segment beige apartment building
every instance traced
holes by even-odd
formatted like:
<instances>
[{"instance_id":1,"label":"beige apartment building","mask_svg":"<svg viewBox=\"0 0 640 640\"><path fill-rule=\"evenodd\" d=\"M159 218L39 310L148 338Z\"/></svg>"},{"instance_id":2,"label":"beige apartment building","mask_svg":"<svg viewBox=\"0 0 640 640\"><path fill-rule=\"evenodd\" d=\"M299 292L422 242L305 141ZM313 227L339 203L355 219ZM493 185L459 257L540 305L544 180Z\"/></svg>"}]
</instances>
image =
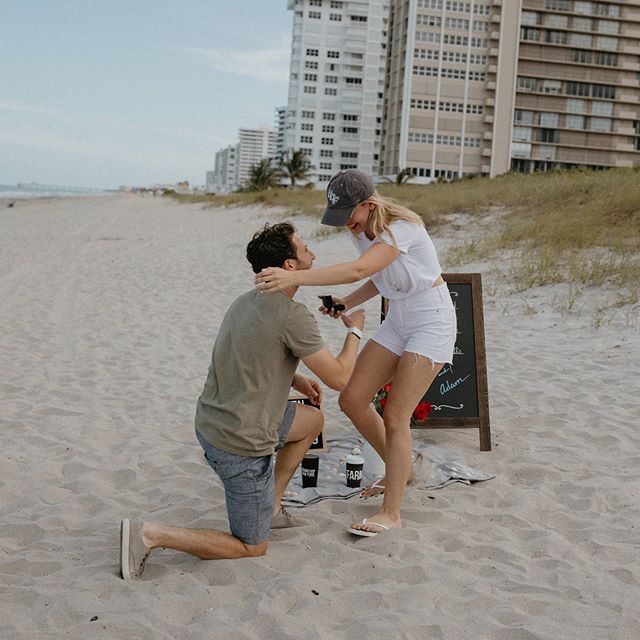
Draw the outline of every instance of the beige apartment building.
<instances>
[{"instance_id":1,"label":"beige apartment building","mask_svg":"<svg viewBox=\"0 0 640 640\"><path fill-rule=\"evenodd\" d=\"M407 167L419 182L477 174L496 176L511 169L528 171L585 166L593 168L622 167L640 165L640 0L605 2L570 0L504 0L459 2L446 0L400 0L390 3L380 173L390 176Z\"/></svg>"}]
</instances>

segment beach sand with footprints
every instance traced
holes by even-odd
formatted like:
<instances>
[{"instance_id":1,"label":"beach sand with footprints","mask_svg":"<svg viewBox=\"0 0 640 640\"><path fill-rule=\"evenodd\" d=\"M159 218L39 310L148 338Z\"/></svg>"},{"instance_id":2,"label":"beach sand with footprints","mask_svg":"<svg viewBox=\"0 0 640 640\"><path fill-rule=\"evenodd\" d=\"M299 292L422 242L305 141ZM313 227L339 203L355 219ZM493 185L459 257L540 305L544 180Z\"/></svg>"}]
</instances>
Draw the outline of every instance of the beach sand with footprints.
<instances>
[{"instance_id":1,"label":"beach sand with footprints","mask_svg":"<svg viewBox=\"0 0 640 640\"><path fill-rule=\"evenodd\" d=\"M267 556L237 561L207 561L161 549L151 555L143 581L123 582L118 572L120 518L137 516L183 526L227 528L222 487L202 456L192 428L195 404L204 382L217 329L229 302L254 284L244 253L249 238L262 224L287 218L281 211L259 208L210 209L169 199L120 194L102 197L21 202L0 209L0 495L0 638L224 639L318 639L631 640L640 630L640 479L640 345L638 309L628 305L601 312L600 303L615 293L605 288L586 288L578 304L562 304L569 294L562 284L514 294L496 270L496 261L457 266L455 272L482 272L492 440L492 452L480 452L477 430L415 430L416 446L445 446L494 479L470 486L454 484L439 490L409 489L403 506L403 528L366 540L348 535L347 525L375 512L375 500L324 501L300 510L310 526L273 532ZM317 256L316 267L355 256L346 232L317 237L318 220L300 216L293 220ZM432 235L442 256L488 221L458 215ZM327 391L325 407L327 437L355 434L338 408L336 392ZM343 342L342 323L319 316L320 328L334 354ZM379 301L367 303L367 336L379 323ZM316 309L318 289L301 290L296 298Z\"/></svg>"}]
</instances>

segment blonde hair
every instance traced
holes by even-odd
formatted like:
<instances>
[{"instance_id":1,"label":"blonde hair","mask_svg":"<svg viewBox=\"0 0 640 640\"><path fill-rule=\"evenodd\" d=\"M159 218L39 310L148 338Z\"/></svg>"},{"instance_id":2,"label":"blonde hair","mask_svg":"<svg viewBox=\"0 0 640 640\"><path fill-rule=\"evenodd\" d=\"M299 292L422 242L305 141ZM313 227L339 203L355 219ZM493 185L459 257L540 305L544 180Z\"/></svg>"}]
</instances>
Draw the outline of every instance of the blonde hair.
<instances>
[{"instance_id":1,"label":"blonde hair","mask_svg":"<svg viewBox=\"0 0 640 640\"><path fill-rule=\"evenodd\" d=\"M396 245L396 240L390 228L390 224L397 220L404 220L425 227L424 222L420 216L411 210L398 204L391 200L382 197L376 190L373 195L368 198L366 202L374 204L375 208L370 212L368 220L371 230L375 237L380 237L384 232L388 233Z\"/></svg>"}]
</instances>

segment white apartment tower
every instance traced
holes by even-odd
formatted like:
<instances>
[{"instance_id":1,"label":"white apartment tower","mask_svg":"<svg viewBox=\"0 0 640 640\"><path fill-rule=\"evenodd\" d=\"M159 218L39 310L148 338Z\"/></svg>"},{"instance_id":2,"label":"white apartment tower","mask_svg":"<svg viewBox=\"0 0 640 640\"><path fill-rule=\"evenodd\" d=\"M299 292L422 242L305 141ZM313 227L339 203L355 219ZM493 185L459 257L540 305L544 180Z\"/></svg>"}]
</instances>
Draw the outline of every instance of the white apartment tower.
<instances>
[{"instance_id":1,"label":"white apartment tower","mask_svg":"<svg viewBox=\"0 0 640 640\"><path fill-rule=\"evenodd\" d=\"M287 8L294 12L288 107L284 140L285 149L303 149L315 168L314 182L322 188L339 169L356 167L375 176L379 171L379 154L382 123L382 109L389 0L289 0Z\"/></svg>"},{"instance_id":2,"label":"white apartment tower","mask_svg":"<svg viewBox=\"0 0 640 640\"><path fill-rule=\"evenodd\" d=\"M236 188L236 171L237 145L230 145L218 151L215 155L215 162L213 174L213 191L216 193L228 193L232 191Z\"/></svg>"},{"instance_id":3,"label":"white apartment tower","mask_svg":"<svg viewBox=\"0 0 640 640\"><path fill-rule=\"evenodd\" d=\"M245 128L239 129L239 140L237 148L235 184L239 187L244 186L250 178L250 171L251 167L266 158L275 159L276 155L277 131L276 129L265 127L251 129Z\"/></svg>"}]
</instances>

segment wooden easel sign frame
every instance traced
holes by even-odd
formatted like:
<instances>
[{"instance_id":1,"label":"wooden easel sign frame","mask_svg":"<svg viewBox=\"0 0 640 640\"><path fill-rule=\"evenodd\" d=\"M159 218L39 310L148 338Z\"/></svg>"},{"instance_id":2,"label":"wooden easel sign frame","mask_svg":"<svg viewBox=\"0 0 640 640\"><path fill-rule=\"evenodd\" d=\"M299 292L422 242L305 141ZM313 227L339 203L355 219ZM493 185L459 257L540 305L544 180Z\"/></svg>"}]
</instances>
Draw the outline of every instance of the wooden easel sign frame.
<instances>
[{"instance_id":1,"label":"wooden easel sign frame","mask_svg":"<svg viewBox=\"0 0 640 640\"><path fill-rule=\"evenodd\" d=\"M488 390L481 277L479 273L442 275L448 286L456 311L458 331L454 353L453 365L445 365L438 375L423 399L432 405L432 412L426 420L415 425L415 428L479 428L480 451L490 451L491 447ZM388 300L383 299L382 319L386 312Z\"/></svg>"}]
</instances>

